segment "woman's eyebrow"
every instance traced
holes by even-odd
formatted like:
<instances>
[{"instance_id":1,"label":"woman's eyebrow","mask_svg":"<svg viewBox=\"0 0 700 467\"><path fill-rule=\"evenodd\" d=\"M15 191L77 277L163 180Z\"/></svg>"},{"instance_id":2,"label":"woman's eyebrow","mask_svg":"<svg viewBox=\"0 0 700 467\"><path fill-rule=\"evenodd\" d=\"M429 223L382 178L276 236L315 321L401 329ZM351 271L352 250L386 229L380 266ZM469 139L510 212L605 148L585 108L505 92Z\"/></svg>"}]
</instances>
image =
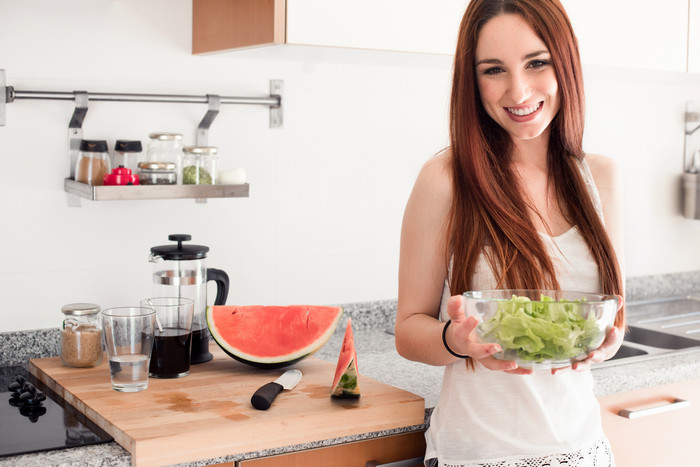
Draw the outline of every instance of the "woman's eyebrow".
<instances>
[{"instance_id":1,"label":"woman's eyebrow","mask_svg":"<svg viewBox=\"0 0 700 467\"><path fill-rule=\"evenodd\" d=\"M499 65L503 63L501 60L493 58L489 58L491 59L486 59L480 60L476 62L476 66L483 64L488 64Z\"/></svg>"},{"instance_id":2,"label":"woman's eyebrow","mask_svg":"<svg viewBox=\"0 0 700 467\"><path fill-rule=\"evenodd\" d=\"M543 50L536 51L528 54L523 57L523 60L527 60L538 56L544 54L549 54L549 52L547 49L543 49Z\"/></svg>"},{"instance_id":3,"label":"woman's eyebrow","mask_svg":"<svg viewBox=\"0 0 700 467\"><path fill-rule=\"evenodd\" d=\"M488 59L483 59L476 62L476 66L484 64L495 65L499 65L503 64L502 60L494 58L486 58ZM541 55L550 53L547 49L543 49L526 54L522 59L524 61L528 60Z\"/></svg>"}]
</instances>

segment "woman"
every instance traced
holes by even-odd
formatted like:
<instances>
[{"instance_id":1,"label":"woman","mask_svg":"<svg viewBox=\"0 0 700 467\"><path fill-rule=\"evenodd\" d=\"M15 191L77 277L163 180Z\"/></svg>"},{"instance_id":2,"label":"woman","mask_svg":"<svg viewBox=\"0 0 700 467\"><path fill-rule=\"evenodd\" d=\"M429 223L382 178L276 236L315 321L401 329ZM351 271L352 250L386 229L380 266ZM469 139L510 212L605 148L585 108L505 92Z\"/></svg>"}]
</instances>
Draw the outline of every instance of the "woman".
<instances>
[{"instance_id":1,"label":"woman","mask_svg":"<svg viewBox=\"0 0 700 467\"><path fill-rule=\"evenodd\" d=\"M508 288L569 290L623 295L621 204L620 175L612 159L582 152L584 109L582 75L577 43L566 13L558 0L471 0L462 21L456 49L450 119L450 147L426 163L420 173L406 207L402 228L395 347L404 358L445 367L441 396L426 434L426 465L455 466L614 466L610 447L602 431L599 409L594 393L590 365L612 357L623 342L624 310L619 311L615 326L600 348L570 367L548 371L519 368L516 362L499 360L490 356L500 350L497 344L481 344L473 331L477 320L463 316L461 294L468 290Z\"/></svg>"}]
</instances>

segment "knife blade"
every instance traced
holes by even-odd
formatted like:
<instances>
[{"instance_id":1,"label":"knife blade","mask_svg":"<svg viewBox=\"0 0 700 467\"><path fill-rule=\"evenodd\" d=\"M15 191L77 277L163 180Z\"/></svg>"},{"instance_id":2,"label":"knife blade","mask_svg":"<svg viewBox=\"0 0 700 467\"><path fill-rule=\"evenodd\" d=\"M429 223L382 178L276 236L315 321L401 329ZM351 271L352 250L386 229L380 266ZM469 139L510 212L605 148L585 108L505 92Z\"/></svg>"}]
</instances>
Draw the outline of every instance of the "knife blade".
<instances>
[{"instance_id":1,"label":"knife blade","mask_svg":"<svg viewBox=\"0 0 700 467\"><path fill-rule=\"evenodd\" d=\"M296 369L286 370L279 378L278 377L275 381L268 383L257 389L251 398L251 403L253 407L259 410L267 410L280 392L284 389L289 390L293 389L299 382L302 376L301 370Z\"/></svg>"}]
</instances>

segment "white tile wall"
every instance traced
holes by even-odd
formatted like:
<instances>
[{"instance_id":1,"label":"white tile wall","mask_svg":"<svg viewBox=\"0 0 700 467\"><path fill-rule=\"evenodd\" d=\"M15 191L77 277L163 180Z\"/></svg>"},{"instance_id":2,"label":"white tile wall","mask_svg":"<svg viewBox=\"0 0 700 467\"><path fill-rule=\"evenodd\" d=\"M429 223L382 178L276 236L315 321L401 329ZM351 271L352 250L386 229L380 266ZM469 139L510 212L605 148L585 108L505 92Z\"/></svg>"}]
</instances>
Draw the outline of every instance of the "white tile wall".
<instances>
[{"instance_id":1,"label":"white tile wall","mask_svg":"<svg viewBox=\"0 0 700 467\"><path fill-rule=\"evenodd\" d=\"M251 184L250 199L213 199L202 205L189 200L83 202L80 208L68 208L62 183L67 171L67 125L73 106L70 102L18 101L7 105L7 125L0 130L3 181L0 185L0 332L58 326L62 304L88 300L107 306L131 304L150 293L149 247L166 243L169 233L191 233L193 242L211 247L207 265L226 270L231 278L230 304L344 303L396 298L399 236L403 208L421 164L447 144L447 113L451 64L449 57L326 49L280 48L220 55L194 56L190 55L191 7L189 0L28 0L24 2L0 1L0 67L7 72L7 84L23 90L249 95L267 95L270 79L285 80L284 129L268 129L268 110L262 107L224 106L211 128L210 143L220 148L222 167L245 167ZM588 114L585 149L618 158L626 173L627 262L629 276L700 270L700 222L680 217L678 185L683 149L683 112L685 99L700 99L700 79L696 76L635 70L586 69ZM146 140L150 131L181 131L192 145L195 129L207 108L203 105L107 103L92 102L84 126L85 138Z\"/></svg>"}]
</instances>

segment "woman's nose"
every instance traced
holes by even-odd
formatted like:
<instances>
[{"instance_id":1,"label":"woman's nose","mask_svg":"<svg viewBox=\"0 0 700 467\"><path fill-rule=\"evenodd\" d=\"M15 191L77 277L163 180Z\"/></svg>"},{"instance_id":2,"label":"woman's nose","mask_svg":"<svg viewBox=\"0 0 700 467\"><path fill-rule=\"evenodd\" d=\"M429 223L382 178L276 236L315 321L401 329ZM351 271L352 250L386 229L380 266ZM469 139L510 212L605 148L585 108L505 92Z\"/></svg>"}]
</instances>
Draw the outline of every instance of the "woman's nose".
<instances>
[{"instance_id":1,"label":"woman's nose","mask_svg":"<svg viewBox=\"0 0 700 467\"><path fill-rule=\"evenodd\" d=\"M531 84L527 78L523 73L511 73L509 92L511 98L515 104L525 103L532 93L532 88Z\"/></svg>"}]
</instances>

